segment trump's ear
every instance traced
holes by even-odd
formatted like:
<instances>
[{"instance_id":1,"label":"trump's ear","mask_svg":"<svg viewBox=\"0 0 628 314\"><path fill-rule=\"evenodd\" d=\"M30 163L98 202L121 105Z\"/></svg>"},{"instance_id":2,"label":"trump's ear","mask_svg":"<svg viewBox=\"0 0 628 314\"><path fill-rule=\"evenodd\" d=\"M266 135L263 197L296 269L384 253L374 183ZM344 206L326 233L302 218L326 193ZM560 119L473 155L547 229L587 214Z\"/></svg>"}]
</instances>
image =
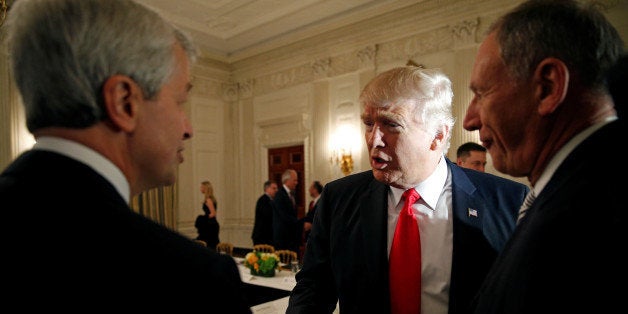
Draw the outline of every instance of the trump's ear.
<instances>
[{"instance_id":1,"label":"trump's ear","mask_svg":"<svg viewBox=\"0 0 628 314\"><path fill-rule=\"evenodd\" d=\"M124 75L113 75L106 80L102 89L104 104L104 109L107 114L108 120L113 128L129 133L133 131L136 127L139 107L143 98L142 92L137 83L129 77Z\"/></svg>"},{"instance_id":2,"label":"trump's ear","mask_svg":"<svg viewBox=\"0 0 628 314\"><path fill-rule=\"evenodd\" d=\"M554 58L547 58L539 63L534 73L535 96L539 104L538 111L541 116L544 116L553 113L563 102L566 96L569 84L569 71L566 65L561 60Z\"/></svg>"},{"instance_id":3,"label":"trump's ear","mask_svg":"<svg viewBox=\"0 0 628 314\"><path fill-rule=\"evenodd\" d=\"M446 144L446 140L448 136L449 132L449 127L447 126L441 126L441 128L436 132L431 144L430 147L431 150L436 150L441 147L442 147Z\"/></svg>"}]
</instances>

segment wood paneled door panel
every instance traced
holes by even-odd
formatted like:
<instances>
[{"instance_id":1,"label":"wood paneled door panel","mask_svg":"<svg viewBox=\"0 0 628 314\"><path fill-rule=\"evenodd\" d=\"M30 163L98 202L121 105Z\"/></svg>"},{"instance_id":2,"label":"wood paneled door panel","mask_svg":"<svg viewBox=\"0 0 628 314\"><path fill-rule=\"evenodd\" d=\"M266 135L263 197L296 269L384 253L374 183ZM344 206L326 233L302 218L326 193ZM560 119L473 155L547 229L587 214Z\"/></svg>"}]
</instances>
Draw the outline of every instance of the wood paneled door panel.
<instances>
[{"instance_id":1,"label":"wood paneled door panel","mask_svg":"<svg viewBox=\"0 0 628 314\"><path fill-rule=\"evenodd\" d=\"M294 169L298 175L298 183L295 196L297 205L297 214L300 219L305 216L305 195L304 172L304 149L303 145L299 145L295 146L283 147L268 149L268 160L269 178L277 182L279 187L281 188L281 174L287 169Z\"/></svg>"}]
</instances>

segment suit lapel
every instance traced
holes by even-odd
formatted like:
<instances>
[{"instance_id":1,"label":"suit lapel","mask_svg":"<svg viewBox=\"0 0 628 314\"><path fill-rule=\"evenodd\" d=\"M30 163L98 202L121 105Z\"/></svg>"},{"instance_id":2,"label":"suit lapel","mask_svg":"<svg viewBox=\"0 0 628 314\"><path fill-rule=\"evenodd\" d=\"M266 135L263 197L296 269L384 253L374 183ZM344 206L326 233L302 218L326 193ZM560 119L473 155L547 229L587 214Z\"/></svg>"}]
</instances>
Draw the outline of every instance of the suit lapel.
<instances>
[{"instance_id":1,"label":"suit lapel","mask_svg":"<svg viewBox=\"0 0 628 314\"><path fill-rule=\"evenodd\" d=\"M599 129L578 145L574 149L565 159L558 168L547 184L536 198L532 205L528 210L526 215L531 217L536 216L539 210L549 210L544 204L553 198L556 194L560 194L565 186L573 186L582 179L581 175L582 169L591 163L595 158L595 154L607 147L614 145L614 134L622 133L618 129L621 125L616 121L608 124ZM521 222L522 225L526 219L525 218Z\"/></svg>"},{"instance_id":2,"label":"suit lapel","mask_svg":"<svg viewBox=\"0 0 628 314\"><path fill-rule=\"evenodd\" d=\"M450 170L452 177L452 210L455 224L459 221L478 229L482 229L482 218L484 214L482 211L486 206L483 198L476 195L474 195L477 189L475 185L471 182L466 174L460 168L452 166L452 164L448 159L448 167ZM455 241L454 243L454 252L455 250Z\"/></svg>"}]
</instances>

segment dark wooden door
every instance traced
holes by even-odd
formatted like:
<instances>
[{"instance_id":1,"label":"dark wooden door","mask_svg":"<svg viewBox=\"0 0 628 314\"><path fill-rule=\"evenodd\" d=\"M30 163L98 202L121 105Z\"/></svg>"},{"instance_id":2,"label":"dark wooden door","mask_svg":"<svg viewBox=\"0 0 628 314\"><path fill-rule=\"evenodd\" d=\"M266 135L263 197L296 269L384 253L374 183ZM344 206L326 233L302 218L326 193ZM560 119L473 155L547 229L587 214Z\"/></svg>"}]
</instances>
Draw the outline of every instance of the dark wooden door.
<instances>
[{"instance_id":1,"label":"dark wooden door","mask_svg":"<svg viewBox=\"0 0 628 314\"><path fill-rule=\"evenodd\" d=\"M281 175L287 169L294 169L298 175L298 184L296 188L296 194L297 214L299 219L305 216L305 194L304 173L304 150L303 145L298 145L296 146L273 148L268 150L269 174L269 178L277 182L279 188L282 188Z\"/></svg>"}]
</instances>

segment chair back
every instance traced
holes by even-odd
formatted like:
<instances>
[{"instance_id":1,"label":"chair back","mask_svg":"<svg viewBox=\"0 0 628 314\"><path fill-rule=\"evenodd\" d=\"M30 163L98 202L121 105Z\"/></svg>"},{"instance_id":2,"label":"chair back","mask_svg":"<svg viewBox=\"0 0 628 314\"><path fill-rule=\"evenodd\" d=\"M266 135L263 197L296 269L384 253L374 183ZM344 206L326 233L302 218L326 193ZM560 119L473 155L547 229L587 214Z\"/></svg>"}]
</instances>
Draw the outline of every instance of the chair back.
<instances>
[{"instance_id":1,"label":"chair back","mask_svg":"<svg viewBox=\"0 0 628 314\"><path fill-rule=\"evenodd\" d=\"M207 247L207 243L205 241L197 239L194 239L194 243L195 242L198 244L202 246Z\"/></svg>"},{"instance_id":2,"label":"chair back","mask_svg":"<svg viewBox=\"0 0 628 314\"><path fill-rule=\"evenodd\" d=\"M289 267L291 263L293 260L297 260L297 254L295 251L289 250L278 250L274 252L279 258L281 262L281 263L285 264Z\"/></svg>"},{"instance_id":3,"label":"chair back","mask_svg":"<svg viewBox=\"0 0 628 314\"><path fill-rule=\"evenodd\" d=\"M269 253L274 253L275 251L275 250L274 246L267 244L256 244L258 245L254 245L253 248L255 251Z\"/></svg>"},{"instance_id":4,"label":"chair back","mask_svg":"<svg viewBox=\"0 0 628 314\"><path fill-rule=\"evenodd\" d=\"M216 252L221 253L223 253L232 256L233 254L233 249L234 247L232 243L226 242L221 242L216 245Z\"/></svg>"}]
</instances>

